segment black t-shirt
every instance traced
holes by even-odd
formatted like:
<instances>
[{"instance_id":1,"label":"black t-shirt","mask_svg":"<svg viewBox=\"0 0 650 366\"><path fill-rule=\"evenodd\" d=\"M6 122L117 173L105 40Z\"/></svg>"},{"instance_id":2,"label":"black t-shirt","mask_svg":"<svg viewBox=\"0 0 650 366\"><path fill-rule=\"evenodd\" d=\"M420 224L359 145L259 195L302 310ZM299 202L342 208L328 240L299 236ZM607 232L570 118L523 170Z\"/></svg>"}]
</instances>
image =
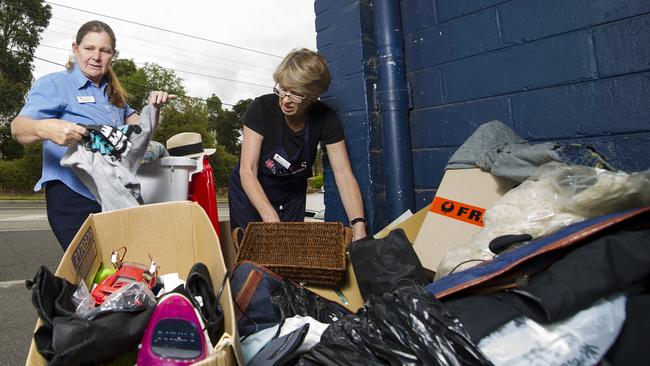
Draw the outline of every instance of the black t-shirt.
<instances>
[{"instance_id":1,"label":"black t-shirt","mask_svg":"<svg viewBox=\"0 0 650 366\"><path fill-rule=\"evenodd\" d=\"M278 96L274 94L267 94L257 98L250 104L242 118L243 124L264 137L260 153L260 160L270 153L278 142L280 130L284 135L283 140L283 147L288 155L292 156L304 146L304 129L296 133L288 127L279 104ZM312 165L316 155L318 142L321 142L326 145L342 141L344 137L342 125L334 110L318 100L311 105L307 113L307 118L309 125L309 134L311 159Z\"/></svg>"}]
</instances>

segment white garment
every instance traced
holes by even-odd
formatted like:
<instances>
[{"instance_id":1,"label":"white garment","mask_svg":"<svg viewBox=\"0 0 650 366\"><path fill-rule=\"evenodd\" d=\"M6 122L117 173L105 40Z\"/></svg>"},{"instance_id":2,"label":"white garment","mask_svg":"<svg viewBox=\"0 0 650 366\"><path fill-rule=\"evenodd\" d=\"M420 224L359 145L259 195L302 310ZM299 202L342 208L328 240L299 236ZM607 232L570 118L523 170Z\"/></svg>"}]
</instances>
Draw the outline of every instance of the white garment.
<instances>
[{"instance_id":1,"label":"white garment","mask_svg":"<svg viewBox=\"0 0 650 366\"><path fill-rule=\"evenodd\" d=\"M314 346L320 342L321 335L322 335L329 325L320 322L308 316L303 316L297 315L291 318L287 318L281 328L279 336L283 336L292 332L301 327L306 323L310 324L308 332L302 344L296 352L300 354L309 351Z\"/></svg>"},{"instance_id":2,"label":"white garment","mask_svg":"<svg viewBox=\"0 0 650 366\"><path fill-rule=\"evenodd\" d=\"M138 206L140 198L140 184L135 175L155 129L155 109L148 105L143 109L140 119L140 126L142 130L140 134L132 134L130 138L132 146L128 154L119 161L109 156L89 151L81 144L69 148L61 160L62 166L71 168L79 178L95 197L102 207L103 212L124 208Z\"/></svg>"},{"instance_id":3,"label":"white garment","mask_svg":"<svg viewBox=\"0 0 650 366\"><path fill-rule=\"evenodd\" d=\"M589 308L581 311L569 318L552 324L544 325L522 316L509 322L482 339L478 345L482 352L497 366L561 365L589 365L596 364L605 354L616 340L625 321L626 315L625 308L627 299L623 294L613 298L599 301Z\"/></svg>"}]
</instances>

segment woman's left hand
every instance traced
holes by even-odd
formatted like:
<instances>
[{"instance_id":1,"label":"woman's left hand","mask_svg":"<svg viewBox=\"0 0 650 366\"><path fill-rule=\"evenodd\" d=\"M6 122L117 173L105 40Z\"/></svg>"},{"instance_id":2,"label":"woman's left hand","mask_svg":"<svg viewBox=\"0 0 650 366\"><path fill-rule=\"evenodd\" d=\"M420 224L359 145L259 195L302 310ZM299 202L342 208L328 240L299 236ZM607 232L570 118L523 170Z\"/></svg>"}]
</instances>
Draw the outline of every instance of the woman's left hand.
<instances>
[{"instance_id":1,"label":"woman's left hand","mask_svg":"<svg viewBox=\"0 0 650 366\"><path fill-rule=\"evenodd\" d=\"M352 242L353 241L354 241L362 239L366 237L367 235L366 228L366 224L362 222L359 222L352 226L353 234Z\"/></svg>"},{"instance_id":2,"label":"woman's left hand","mask_svg":"<svg viewBox=\"0 0 650 366\"><path fill-rule=\"evenodd\" d=\"M149 103L150 104L156 108L160 108L160 107L168 102L177 98L177 96L173 94L170 94L164 91L152 91L149 95L148 101Z\"/></svg>"}]
</instances>

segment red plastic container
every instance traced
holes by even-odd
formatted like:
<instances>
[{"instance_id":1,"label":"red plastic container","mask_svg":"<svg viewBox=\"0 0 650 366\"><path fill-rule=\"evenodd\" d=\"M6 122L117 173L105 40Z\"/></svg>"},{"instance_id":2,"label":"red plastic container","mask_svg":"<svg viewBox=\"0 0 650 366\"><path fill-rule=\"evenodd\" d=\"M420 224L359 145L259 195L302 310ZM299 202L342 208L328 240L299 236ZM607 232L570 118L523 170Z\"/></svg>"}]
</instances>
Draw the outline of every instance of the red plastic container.
<instances>
[{"instance_id":1,"label":"red plastic container","mask_svg":"<svg viewBox=\"0 0 650 366\"><path fill-rule=\"evenodd\" d=\"M202 159L202 167L201 171L192 174L189 182L188 199L199 204L204 210L208 216L216 232L217 236L221 239L220 234L217 200L215 185L213 175L213 170L209 162L208 156L206 154Z\"/></svg>"}]
</instances>

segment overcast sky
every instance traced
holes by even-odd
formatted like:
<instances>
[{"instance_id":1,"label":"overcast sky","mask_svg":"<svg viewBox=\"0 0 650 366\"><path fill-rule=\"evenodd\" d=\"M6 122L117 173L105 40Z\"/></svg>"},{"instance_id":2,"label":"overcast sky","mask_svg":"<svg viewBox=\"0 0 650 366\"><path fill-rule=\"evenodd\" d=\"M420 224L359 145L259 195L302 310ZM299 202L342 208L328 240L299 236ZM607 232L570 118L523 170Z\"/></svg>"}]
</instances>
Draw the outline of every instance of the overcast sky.
<instances>
[{"instance_id":1,"label":"overcast sky","mask_svg":"<svg viewBox=\"0 0 650 366\"><path fill-rule=\"evenodd\" d=\"M162 0L140 0L84 1L56 0L48 3L52 6L52 17L35 54L39 59L34 59L34 74L35 78L64 68L58 64L64 64L72 53L71 46L79 26L87 21L97 19L108 23L116 34L119 57L131 59L140 67L147 62L171 69L183 80L188 96L206 98L214 93L226 104L233 104L242 99L253 97L271 92L273 84L272 73L281 60L291 49L299 47L316 49L315 17L312 0L184 0L180 1Z\"/></svg>"}]
</instances>

